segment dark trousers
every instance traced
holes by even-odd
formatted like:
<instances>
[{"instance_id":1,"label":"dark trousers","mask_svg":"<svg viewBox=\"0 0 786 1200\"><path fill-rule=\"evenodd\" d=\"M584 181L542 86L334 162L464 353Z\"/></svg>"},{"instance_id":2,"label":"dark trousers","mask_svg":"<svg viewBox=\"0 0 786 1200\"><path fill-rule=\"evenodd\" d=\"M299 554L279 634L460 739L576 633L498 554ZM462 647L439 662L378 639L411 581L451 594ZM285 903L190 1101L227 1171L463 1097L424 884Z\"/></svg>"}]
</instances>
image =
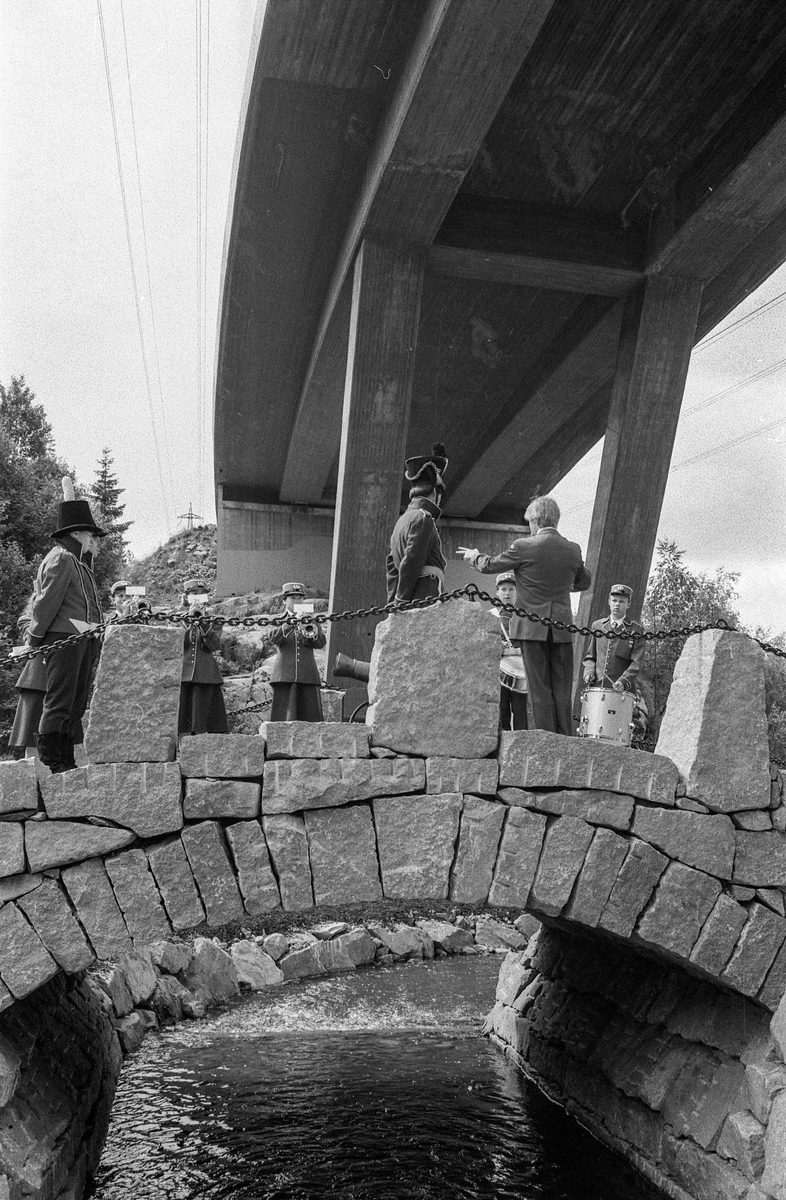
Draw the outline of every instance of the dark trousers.
<instances>
[{"instance_id":1,"label":"dark trousers","mask_svg":"<svg viewBox=\"0 0 786 1200\"><path fill-rule=\"evenodd\" d=\"M553 632L549 628L546 641L515 641L521 648L527 676L532 707L534 728L572 736L574 732L571 707L573 664L573 641L557 642L553 640Z\"/></svg>"},{"instance_id":2,"label":"dark trousers","mask_svg":"<svg viewBox=\"0 0 786 1200\"><path fill-rule=\"evenodd\" d=\"M320 689L317 685L298 683L277 682L272 684L273 698L270 717L270 721L301 721L322 722L323 718Z\"/></svg>"},{"instance_id":3,"label":"dark trousers","mask_svg":"<svg viewBox=\"0 0 786 1200\"><path fill-rule=\"evenodd\" d=\"M228 733L229 729L222 688L219 684L188 683L181 683L178 729L178 734Z\"/></svg>"},{"instance_id":4,"label":"dark trousers","mask_svg":"<svg viewBox=\"0 0 786 1200\"><path fill-rule=\"evenodd\" d=\"M100 643L95 639L86 639L61 646L46 655L46 690L38 730L40 734L67 733L75 742L81 730L81 722L87 707L93 674L100 652ZM43 645L55 647L62 639L63 635L49 633L44 636Z\"/></svg>"},{"instance_id":5,"label":"dark trousers","mask_svg":"<svg viewBox=\"0 0 786 1200\"><path fill-rule=\"evenodd\" d=\"M499 724L501 730L516 730L527 729L528 725L527 712L527 694L523 692L517 692L505 687L500 687Z\"/></svg>"}]
</instances>

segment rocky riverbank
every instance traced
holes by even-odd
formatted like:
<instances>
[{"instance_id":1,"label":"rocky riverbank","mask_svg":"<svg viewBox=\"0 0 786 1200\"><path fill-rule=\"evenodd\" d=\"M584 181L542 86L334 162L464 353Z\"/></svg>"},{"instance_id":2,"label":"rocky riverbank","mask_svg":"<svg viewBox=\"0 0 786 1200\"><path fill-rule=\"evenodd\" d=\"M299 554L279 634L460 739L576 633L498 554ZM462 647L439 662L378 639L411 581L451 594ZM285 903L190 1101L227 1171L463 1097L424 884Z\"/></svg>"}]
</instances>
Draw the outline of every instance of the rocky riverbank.
<instances>
[{"instance_id":1,"label":"rocky riverbank","mask_svg":"<svg viewBox=\"0 0 786 1200\"><path fill-rule=\"evenodd\" d=\"M302 979L419 959L507 952L524 948L538 923L526 915L501 920L498 914L446 911L430 908L418 913L383 904L364 907L361 914L325 912L322 920L306 928L296 923L297 914L278 913L264 925L225 927L208 937L202 929L198 934L160 941L125 954L115 962L100 962L87 973L99 991L105 1011L116 1029L124 1055L135 1051L149 1030L200 1017L210 1008L232 1001L244 993L282 986Z\"/></svg>"}]
</instances>

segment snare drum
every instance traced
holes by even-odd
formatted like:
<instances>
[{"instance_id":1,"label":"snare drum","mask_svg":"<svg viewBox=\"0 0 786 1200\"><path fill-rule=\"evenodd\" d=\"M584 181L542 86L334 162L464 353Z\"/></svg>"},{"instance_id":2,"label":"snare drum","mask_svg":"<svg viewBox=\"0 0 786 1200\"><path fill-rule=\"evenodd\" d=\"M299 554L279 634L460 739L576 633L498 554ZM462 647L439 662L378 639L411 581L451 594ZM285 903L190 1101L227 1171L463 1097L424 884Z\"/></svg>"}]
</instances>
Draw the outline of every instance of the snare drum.
<instances>
[{"instance_id":1,"label":"snare drum","mask_svg":"<svg viewBox=\"0 0 786 1200\"><path fill-rule=\"evenodd\" d=\"M500 660L500 680L501 686L515 692L527 693L528 689L526 674L521 654L513 652L502 656Z\"/></svg>"},{"instance_id":2,"label":"snare drum","mask_svg":"<svg viewBox=\"0 0 786 1200\"><path fill-rule=\"evenodd\" d=\"M630 692L617 692L610 688L595 687L586 689L582 695L581 717L577 736L594 738L625 746L630 745L631 735L631 727L634 705L634 694Z\"/></svg>"}]
</instances>

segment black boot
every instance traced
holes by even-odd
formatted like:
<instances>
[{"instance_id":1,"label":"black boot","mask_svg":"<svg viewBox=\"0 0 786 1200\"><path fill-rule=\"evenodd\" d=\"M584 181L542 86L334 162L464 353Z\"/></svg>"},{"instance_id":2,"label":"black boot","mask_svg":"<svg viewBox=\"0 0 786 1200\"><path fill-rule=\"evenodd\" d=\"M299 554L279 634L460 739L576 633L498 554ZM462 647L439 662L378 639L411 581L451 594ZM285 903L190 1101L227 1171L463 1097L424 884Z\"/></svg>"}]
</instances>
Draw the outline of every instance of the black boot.
<instances>
[{"instance_id":1,"label":"black boot","mask_svg":"<svg viewBox=\"0 0 786 1200\"><path fill-rule=\"evenodd\" d=\"M74 756L74 741L72 736L64 730L60 733L61 744L61 760L63 764L63 770L70 770L78 768Z\"/></svg>"},{"instance_id":2,"label":"black boot","mask_svg":"<svg viewBox=\"0 0 786 1200\"><path fill-rule=\"evenodd\" d=\"M67 769L62 757L61 740L61 731L35 735L35 742L40 761L49 768L51 773L61 773Z\"/></svg>"}]
</instances>

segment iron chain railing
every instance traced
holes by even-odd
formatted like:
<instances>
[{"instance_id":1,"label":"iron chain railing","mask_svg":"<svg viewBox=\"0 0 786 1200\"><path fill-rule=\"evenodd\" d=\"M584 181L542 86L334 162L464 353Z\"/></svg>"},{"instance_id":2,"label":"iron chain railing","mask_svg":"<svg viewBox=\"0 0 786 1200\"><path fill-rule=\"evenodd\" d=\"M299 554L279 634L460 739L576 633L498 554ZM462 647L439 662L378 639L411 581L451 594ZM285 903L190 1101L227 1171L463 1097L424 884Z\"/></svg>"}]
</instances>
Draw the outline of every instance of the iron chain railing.
<instances>
[{"instance_id":1,"label":"iron chain railing","mask_svg":"<svg viewBox=\"0 0 786 1200\"><path fill-rule=\"evenodd\" d=\"M223 628L275 628L285 626L296 627L302 623L322 625L427 608L463 598L473 602L488 602L504 612L545 626L598 640L616 638L616 632L599 630L534 614L510 604L501 604L497 599L473 584L435 596L406 602L392 602L360 609L329 613L261 615L242 617L226 617L219 615L208 618L177 611L148 612L101 623L90 630L73 634L51 645L26 648L24 652L0 660L0 665L20 664L39 655L50 654L66 645L90 638L102 637L107 628L117 625L132 625L179 624L185 627L199 624L207 619ZM626 640L662 641L717 629L735 631L734 627L722 619L713 623L692 625L676 628L626 633ZM786 659L786 651L746 633L748 637L766 652Z\"/></svg>"}]
</instances>

